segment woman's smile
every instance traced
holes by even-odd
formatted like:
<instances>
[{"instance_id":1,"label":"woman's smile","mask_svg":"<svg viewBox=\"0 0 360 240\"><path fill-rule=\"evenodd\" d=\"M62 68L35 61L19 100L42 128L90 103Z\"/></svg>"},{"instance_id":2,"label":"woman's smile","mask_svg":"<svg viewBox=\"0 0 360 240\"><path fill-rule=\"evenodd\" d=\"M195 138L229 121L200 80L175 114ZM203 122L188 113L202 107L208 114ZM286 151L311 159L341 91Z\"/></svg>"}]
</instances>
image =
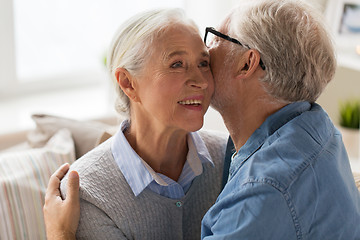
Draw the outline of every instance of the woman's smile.
<instances>
[{"instance_id":1,"label":"woman's smile","mask_svg":"<svg viewBox=\"0 0 360 240\"><path fill-rule=\"evenodd\" d=\"M185 99L178 102L181 105L185 108L191 110L198 111L202 111L203 109L202 102L204 97L202 96L196 96L194 97L189 97Z\"/></svg>"}]
</instances>

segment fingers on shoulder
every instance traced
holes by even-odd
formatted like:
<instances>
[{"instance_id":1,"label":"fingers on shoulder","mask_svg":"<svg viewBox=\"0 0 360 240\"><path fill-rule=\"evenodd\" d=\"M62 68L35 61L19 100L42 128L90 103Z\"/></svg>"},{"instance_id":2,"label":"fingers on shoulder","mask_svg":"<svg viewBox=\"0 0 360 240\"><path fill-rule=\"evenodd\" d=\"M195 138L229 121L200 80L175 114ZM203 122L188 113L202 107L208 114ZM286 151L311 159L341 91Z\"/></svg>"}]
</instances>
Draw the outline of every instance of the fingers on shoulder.
<instances>
[{"instance_id":1,"label":"fingers on shoulder","mask_svg":"<svg viewBox=\"0 0 360 240\"><path fill-rule=\"evenodd\" d=\"M54 172L54 174L50 177L54 177L59 179L60 181L63 178L68 171L70 167L70 164L68 163L66 163L62 165Z\"/></svg>"},{"instance_id":2,"label":"fingers on shoulder","mask_svg":"<svg viewBox=\"0 0 360 240\"><path fill-rule=\"evenodd\" d=\"M60 183L63 178L68 171L70 167L71 166L67 163L65 163L56 170L51 176L49 180L48 185L46 192L45 198L45 202L52 198L52 197L56 197L60 196Z\"/></svg>"}]
</instances>

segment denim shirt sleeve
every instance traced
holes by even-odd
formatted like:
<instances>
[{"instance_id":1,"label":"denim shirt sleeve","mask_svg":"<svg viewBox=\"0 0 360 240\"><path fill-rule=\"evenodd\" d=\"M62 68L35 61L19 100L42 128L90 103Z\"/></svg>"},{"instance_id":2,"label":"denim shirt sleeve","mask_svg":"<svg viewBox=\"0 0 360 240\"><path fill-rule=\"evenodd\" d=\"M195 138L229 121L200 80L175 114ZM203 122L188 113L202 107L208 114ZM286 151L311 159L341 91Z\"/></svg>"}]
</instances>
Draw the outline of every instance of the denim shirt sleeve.
<instances>
[{"instance_id":1,"label":"denim shirt sleeve","mask_svg":"<svg viewBox=\"0 0 360 240\"><path fill-rule=\"evenodd\" d=\"M221 194L217 202L203 219L202 226L202 239L206 240L221 239L297 239L295 224L291 211L294 211L287 196L271 185L263 182L249 182L242 186L242 191L234 191L229 193Z\"/></svg>"}]
</instances>

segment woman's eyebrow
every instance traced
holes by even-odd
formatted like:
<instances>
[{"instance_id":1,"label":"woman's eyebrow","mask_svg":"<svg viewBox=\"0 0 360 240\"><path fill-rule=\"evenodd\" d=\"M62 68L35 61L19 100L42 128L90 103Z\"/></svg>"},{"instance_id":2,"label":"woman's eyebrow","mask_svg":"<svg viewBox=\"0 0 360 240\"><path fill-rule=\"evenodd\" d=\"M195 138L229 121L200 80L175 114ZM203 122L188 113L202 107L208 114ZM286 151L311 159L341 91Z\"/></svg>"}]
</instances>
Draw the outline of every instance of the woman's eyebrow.
<instances>
[{"instance_id":1,"label":"woman's eyebrow","mask_svg":"<svg viewBox=\"0 0 360 240\"><path fill-rule=\"evenodd\" d=\"M165 60L168 60L174 57L174 56L181 55L185 55L189 54L185 51L181 51L180 49L180 51L176 51L172 52L169 54L165 56ZM210 56L208 52L207 51L203 51L202 53L201 51L201 55L202 57L206 57L210 58Z\"/></svg>"},{"instance_id":2,"label":"woman's eyebrow","mask_svg":"<svg viewBox=\"0 0 360 240\"><path fill-rule=\"evenodd\" d=\"M173 58L174 56L181 55L185 55L188 53L185 51L181 51L181 50L179 51L175 51L171 52L167 55L165 57L166 60Z\"/></svg>"},{"instance_id":3,"label":"woman's eyebrow","mask_svg":"<svg viewBox=\"0 0 360 240\"><path fill-rule=\"evenodd\" d=\"M200 54L204 57L209 57L210 59L210 55L208 51L204 51Z\"/></svg>"}]
</instances>

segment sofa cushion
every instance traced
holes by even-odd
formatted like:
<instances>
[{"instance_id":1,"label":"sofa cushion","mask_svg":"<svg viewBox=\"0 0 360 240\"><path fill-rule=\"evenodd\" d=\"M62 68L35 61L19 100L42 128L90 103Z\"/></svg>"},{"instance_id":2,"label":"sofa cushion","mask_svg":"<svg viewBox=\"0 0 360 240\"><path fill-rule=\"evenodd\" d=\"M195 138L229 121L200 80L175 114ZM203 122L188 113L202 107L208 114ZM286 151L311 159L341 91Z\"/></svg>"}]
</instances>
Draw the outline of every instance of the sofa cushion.
<instances>
[{"instance_id":1,"label":"sofa cushion","mask_svg":"<svg viewBox=\"0 0 360 240\"><path fill-rule=\"evenodd\" d=\"M42 208L44 203L44 196L50 176L59 166L67 162L71 164L75 159L74 143L72 139L70 131L66 129L61 129L41 148L31 149L18 152L6 152L0 154L0 239L46 239L45 228L42 212Z\"/></svg>"},{"instance_id":2,"label":"sofa cushion","mask_svg":"<svg viewBox=\"0 0 360 240\"><path fill-rule=\"evenodd\" d=\"M76 158L79 158L99 144L99 143L106 132L112 133L114 130L114 126L100 122L96 121L80 121L72 119L65 118L42 114L33 114L32 118L36 124L36 129L32 131L28 134L28 142L31 147L42 147L54 133L63 128L70 130L75 144Z\"/></svg>"},{"instance_id":3,"label":"sofa cushion","mask_svg":"<svg viewBox=\"0 0 360 240\"><path fill-rule=\"evenodd\" d=\"M356 172L353 172L355 183L357 187L359 190L360 192L360 173Z\"/></svg>"}]
</instances>

